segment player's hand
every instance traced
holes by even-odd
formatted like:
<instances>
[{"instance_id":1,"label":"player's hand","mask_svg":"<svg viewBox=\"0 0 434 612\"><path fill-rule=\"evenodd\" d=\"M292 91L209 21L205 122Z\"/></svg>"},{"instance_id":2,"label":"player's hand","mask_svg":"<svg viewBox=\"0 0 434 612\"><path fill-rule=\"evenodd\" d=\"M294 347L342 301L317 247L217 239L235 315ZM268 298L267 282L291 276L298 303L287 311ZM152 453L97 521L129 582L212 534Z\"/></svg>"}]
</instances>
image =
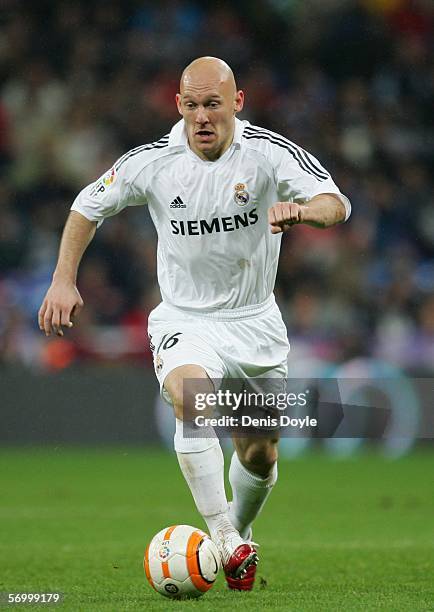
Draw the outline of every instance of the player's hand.
<instances>
[{"instance_id":1,"label":"player's hand","mask_svg":"<svg viewBox=\"0 0 434 612\"><path fill-rule=\"evenodd\" d=\"M274 234L280 233L288 230L292 225L302 223L304 210L307 207L291 202L278 202L268 210L268 219L271 226L271 232Z\"/></svg>"},{"instance_id":2,"label":"player's hand","mask_svg":"<svg viewBox=\"0 0 434 612\"><path fill-rule=\"evenodd\" d=\"M71 282L57 280L52 283L44 299L38 314L38 321L40 329L48 336L54 333L59 336L63 336L63 331L62 327L69 328L73 328L73 319L78 313L84 304L77 287Z\"/></svg>"}]
</instances>

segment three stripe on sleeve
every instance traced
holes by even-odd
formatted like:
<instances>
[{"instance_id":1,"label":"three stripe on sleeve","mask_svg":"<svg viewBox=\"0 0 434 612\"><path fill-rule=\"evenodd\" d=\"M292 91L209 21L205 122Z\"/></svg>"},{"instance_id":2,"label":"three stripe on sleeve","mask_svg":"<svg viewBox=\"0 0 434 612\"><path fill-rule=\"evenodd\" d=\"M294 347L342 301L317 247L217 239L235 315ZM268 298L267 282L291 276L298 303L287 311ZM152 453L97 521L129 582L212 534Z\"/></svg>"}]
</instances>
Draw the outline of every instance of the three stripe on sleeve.
<instances>
[{"instance_id":1,"label":"three stripe on sleeve","mask_svg":"<svg viewBox=\"0 0 434 612\"><path fill-rule=\"evenodd\" d=\"M330 176L328 172L306 151L294 143L279 135L266 129L253 126L246 126L243 133L243 137L247 139L261 139L266 140L282 148L287 150L298 164L302 170L315 177L319 181L327 180Z\"/></svg>"},{"instance_id":2,"label":"three stripe on sleeve","mask_svg":"<svg viewBox=\"0 0 434 612\"><path fill-rule=\"evenodd\" d=\"M158 149L163 148L168 146L169 138L169 133L159 140L152 143L140 146L130 150L117 160L115 167L116 171L130 158L144 151L154 149Z\"/></svg>"}]
</instances>

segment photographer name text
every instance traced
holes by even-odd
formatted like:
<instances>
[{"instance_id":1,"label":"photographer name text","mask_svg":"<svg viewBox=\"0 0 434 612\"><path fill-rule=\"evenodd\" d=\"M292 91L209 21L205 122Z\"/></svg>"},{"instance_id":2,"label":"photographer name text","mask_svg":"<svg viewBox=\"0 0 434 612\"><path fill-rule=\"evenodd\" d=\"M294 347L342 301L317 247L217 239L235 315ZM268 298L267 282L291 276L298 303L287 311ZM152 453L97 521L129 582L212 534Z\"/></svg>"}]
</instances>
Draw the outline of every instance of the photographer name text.
<instances>
[{"instance_id":1,"label":"photographer name text","mask_svg":"<svg viewBox=\"0 0 434 612\"><path fill-rule=\"evenodd\" d=\"M317 419L306 416L301 418L291 417L285 415L281 415L277 417L253 417L246 415L239 417L225 415L218 417L206 417L202 415L194 417L194 422L197 427L286 427L290 427L300 429L317 427Z\"/></svg>"}]
</instances>

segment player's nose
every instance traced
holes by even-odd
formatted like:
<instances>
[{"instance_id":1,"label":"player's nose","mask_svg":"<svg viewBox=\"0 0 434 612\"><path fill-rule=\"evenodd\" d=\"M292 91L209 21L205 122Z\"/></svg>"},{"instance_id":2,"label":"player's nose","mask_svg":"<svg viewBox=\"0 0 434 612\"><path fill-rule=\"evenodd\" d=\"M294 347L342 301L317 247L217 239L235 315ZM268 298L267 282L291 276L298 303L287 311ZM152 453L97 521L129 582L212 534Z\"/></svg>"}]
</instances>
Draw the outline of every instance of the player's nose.
<instances>
[{"instance_id":1,"label":"player's nose","mask_svg":"<svg viewBox=\"0 0 434 612\"><path fill-rule=\"evenodd\" d=\"M203 106L199 106L197 110L196 118L196 122L202 125L207 123L208 121L208 116L206 110Z\"/></svg>"}]
</instances>

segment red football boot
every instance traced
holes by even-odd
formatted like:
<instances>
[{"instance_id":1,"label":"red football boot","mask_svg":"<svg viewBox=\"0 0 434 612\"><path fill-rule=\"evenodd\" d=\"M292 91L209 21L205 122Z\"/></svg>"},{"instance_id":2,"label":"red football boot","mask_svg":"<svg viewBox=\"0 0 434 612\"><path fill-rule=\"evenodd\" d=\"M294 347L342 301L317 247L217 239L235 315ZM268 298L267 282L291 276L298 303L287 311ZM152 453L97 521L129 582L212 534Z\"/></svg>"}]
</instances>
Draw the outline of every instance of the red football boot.
<instances>
[{"instance_id":1,"label":"red football boot","mask_svg":"<svg viewBox=\"0 0 434 612\"><path fill-rule=\"evenodd\" d=\"M258 560L256 549L250 543L246 543L240 536L238 532L233 527L230 523L222 529L218 529L213 539L219 550L224 571L226 576L235 579L240 579L246 574L249 567L256 564Z\"/></svg>"},{"instance_id":2,"label":"red football boot","mask_svg":"<svg viewBox=\"0 0 434 612\"><path fill-rule=\"evenodd\" d=\"M258 558L256 555L256 560L244 570L244 574L239 578L234 578L226 574L226 579L229 589L233 590L244 591L251 591L254 585L256 572L257 568Z\"/></svg>"},{"instance_id":3,"label":"red football boot","mask_svg":"<svg viewBox=\"0 0 434 612\"><path fill-rule=\"evenodd\" d=\"M234 551L227 562L225 563L223 567L226 577L232 580L238 581L246 576L250 568L254 567L255 569L258 562L258 556L255 549L249 543L245 543L238 546Z\"/></svg>"}]
</instances>

